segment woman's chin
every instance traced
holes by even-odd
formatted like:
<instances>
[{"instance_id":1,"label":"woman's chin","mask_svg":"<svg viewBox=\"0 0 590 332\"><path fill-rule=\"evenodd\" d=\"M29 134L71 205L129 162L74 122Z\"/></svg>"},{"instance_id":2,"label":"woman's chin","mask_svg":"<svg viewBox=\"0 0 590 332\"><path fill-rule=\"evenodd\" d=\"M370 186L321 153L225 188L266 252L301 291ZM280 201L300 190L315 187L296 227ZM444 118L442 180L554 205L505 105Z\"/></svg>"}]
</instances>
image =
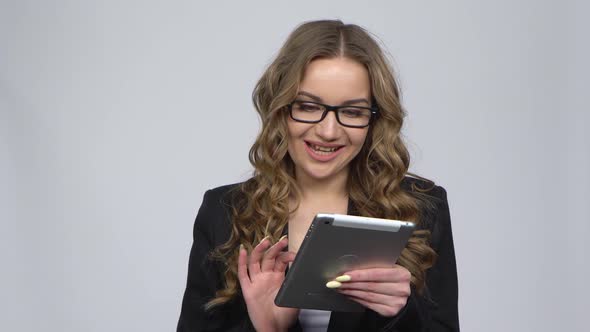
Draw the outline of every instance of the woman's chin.
<instances>
[{"instance_id":1,"label":"woman's chin","mask_svg":"<svg viewBox=\"0 0 590 332\"><path fill-rule=\"evenodd\" d=\"M320 181L326 181L332 179L338 178L339 172L335 170L331 169L328 170L324 169L306 169L308 170L304 170L305 176L306 177L311 180Z\"/></svg>"}]
</instances>

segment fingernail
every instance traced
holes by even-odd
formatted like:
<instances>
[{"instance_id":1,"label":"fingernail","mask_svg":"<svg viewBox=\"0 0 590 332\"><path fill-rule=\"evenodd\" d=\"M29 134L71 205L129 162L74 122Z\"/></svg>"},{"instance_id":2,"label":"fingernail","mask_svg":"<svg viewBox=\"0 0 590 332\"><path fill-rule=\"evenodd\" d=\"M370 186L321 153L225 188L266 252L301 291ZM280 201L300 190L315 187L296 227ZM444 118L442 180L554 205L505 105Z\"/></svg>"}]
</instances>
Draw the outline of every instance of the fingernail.
<instances>
[{"instance_id":1,"label":"fingernail","mask_svg":"<svg viewBox=\"0 0 590 332\"><path fill-rule=\"evenodd\" d=\"M335 288L339 288L341 285L341 283L337 281L331 281L327 283L326 282L326 287L329 288L333 289Z\"/></svg>"},{"instance_id":2,"label":"fingernail","mask_svg":"<svg viewBox=\"0 0 590 332\"><path fill-rule=\"evenodd\" d=\"M265 241L269 236L265 236L259 243L261 243Z\"/></svg>"},{"instance_id":3,"label":"fingernail","mask_svg":"<svg viewBox=\"0 0 590 332\"><path fill-rule=\"evenodd\" d=\"M284 235L276 242L279 242L286 238L287 236L288 235Z\"/></svg>"},{"instance_id":4,"label":"fingernail","mask_svg":"<svg viewBox=\"0 0 590 332\"><path fill-rule=\"evenodd\" d=\"M335 278L336 281L341 282L346 282L351 280L351 277L348 275L342 275Z\"/></svg>"},{"instance_id":5,"label":"fingernail","mask_svg":"<svg viewBox=\"0 0 590 332\"><path fill-rule=\"evenodd\" d=\"M242 244L240 244L239 250L242 251L240 250L244 249L244 245Z\"/></svg>"}]
</instances>

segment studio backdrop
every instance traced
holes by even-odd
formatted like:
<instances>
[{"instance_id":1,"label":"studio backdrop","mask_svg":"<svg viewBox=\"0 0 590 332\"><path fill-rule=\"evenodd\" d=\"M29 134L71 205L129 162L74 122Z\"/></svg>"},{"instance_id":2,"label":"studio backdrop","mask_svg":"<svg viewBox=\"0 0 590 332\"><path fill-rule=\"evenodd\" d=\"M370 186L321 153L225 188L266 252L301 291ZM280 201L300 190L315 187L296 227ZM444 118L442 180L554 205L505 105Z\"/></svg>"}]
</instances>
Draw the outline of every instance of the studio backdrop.
<instances>
[{"instance_id":1,"label":"studio backdrop","mask_svg":"<svg viewBox=\"0 0 590 332\"><path fill-rule=\"evenodd\" d=\"M0 0L0 331L174 331L185 285L193 222L206 189L247 179L252 174L247 155L260 124L251 102L252 88L291 30L306 20L326 18L362 25L377 36L387 50L400 80L407 116L403 132L412 154L412 170L448 189L459 275L460 319L463 331L584 331L590 275L588 261L590 226L590 138L587 128L590 118L587 102L589 7L584 1L289 1L13 1Z\"/></svg>"}]
</instances>

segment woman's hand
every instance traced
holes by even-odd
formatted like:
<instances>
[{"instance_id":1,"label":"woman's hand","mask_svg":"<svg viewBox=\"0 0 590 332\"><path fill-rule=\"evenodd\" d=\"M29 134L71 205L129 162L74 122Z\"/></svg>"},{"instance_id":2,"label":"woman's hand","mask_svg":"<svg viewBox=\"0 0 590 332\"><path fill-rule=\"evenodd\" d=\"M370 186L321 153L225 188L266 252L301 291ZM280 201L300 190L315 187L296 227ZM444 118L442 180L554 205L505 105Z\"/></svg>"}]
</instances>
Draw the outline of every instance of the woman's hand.
<instances>
[{"instance_id":1,"label":"woman's hand","mask_svg":"<svg viewBox=\"0 0 590 332\"><path fill-rule=\"evenodd\" d=\"M411 292L410 284L411 274L407 269L398 265L391 268L378 268L350 271L335 279L337 283L331 282L330 285L342 294L385 317L392 317L398 314L406 304Z\"/></svg>"},{"instance_id":2,"label":"woman's hand","mask_svg":"<svg viewBox=\"0 0 590 332\"><path fill-rule=\"evenodd\" d=\"M263 239L253 250L249 258L245 248L240 248L238 263L238 276L243 296L245 300L249 317L257 331L285 331L297 320L299 309L279 307L273 303L284 279L287 265L294 260L295 254L291 252L282 252L288 245L288 238L284 237L272 246L268 238Z\"/></svg>"}]
</instances>

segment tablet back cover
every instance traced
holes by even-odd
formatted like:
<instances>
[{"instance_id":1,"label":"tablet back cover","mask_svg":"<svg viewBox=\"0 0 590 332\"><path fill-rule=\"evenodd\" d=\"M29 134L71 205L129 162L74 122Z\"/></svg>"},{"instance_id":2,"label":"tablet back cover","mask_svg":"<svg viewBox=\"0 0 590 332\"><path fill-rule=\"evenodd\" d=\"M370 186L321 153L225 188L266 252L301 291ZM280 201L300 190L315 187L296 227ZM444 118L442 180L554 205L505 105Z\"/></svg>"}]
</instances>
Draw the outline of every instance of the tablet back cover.
<instances>
[{"instance_id":1,"label":"tablet back cover","mask_svg":"<svg viewBox=\"0 0 590 332\"><path fill-rule=\"evenodd\" d=\"M332 289L325 287L326 283L347 271L357 269L393 266L407 242L413 231L414 227L413 223L379 219L327 214L319 214L314 219L303 241L298 253L287 274L284 282L275 299L275 303L279 306L300 308L349 312L364 311L364 307Z\"/></svg>"}]
</instances>

